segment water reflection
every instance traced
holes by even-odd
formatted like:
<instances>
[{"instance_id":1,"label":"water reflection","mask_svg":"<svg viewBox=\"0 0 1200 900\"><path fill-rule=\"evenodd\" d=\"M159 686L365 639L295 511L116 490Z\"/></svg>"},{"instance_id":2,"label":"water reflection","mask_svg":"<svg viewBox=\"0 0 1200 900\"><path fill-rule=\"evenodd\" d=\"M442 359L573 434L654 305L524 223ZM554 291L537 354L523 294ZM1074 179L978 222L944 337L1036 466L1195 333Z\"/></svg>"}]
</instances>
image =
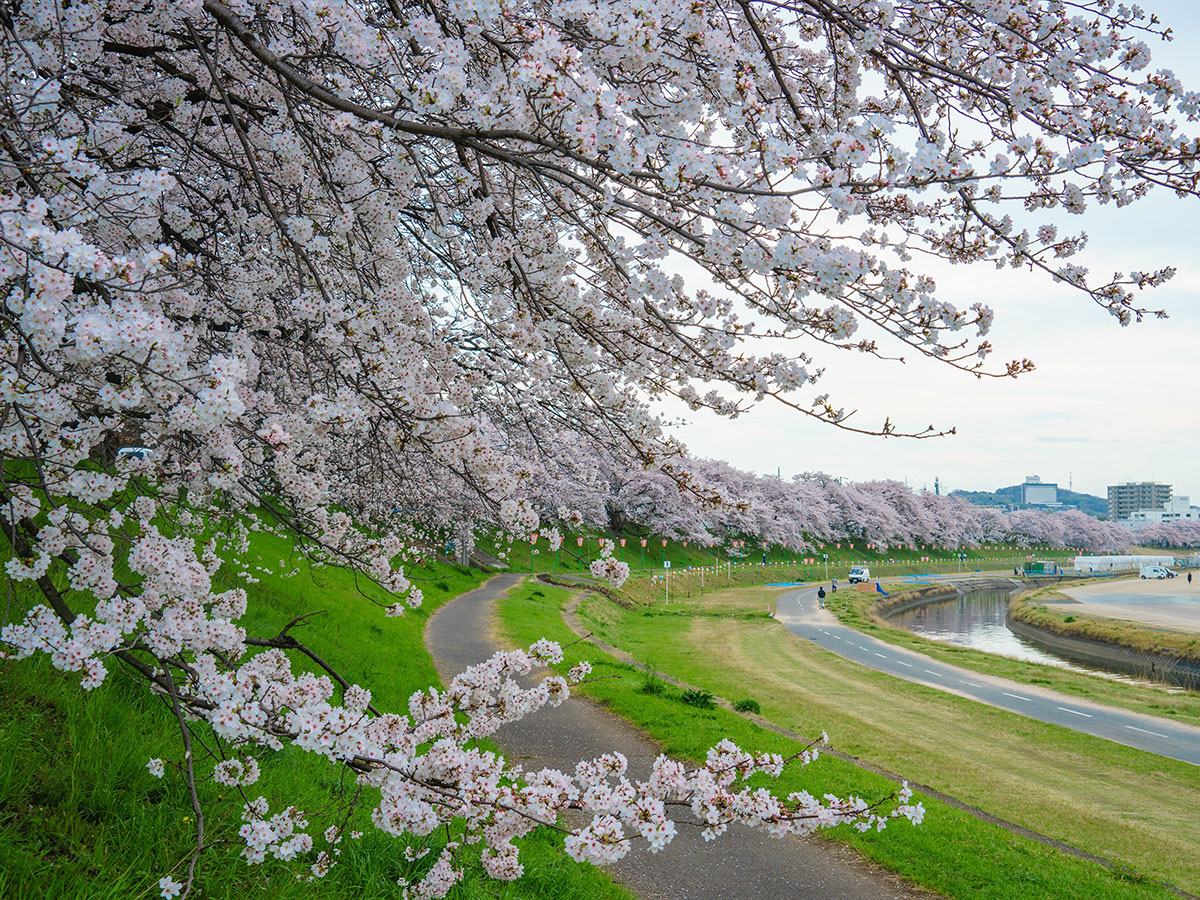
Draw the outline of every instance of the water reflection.
<instances>
[{"instance_id":1,"label":"water reflection","mask_svg":"<svg viewBox=\"0 0 1200 900\"><path fill-rule=\"evenodd\" d=\"M1005 623L1010 596L1008 592L972 592L940 602L922 606L891 616L888 623L905 628L928 638L1019 659L1070 668L1079 667L1026 643L1010 631Z\"/></svg>"},{"instance_id":2,"label":"water reflection","mask_svg":"<svg viewBox=\"0 0 1200 900\"><path fill-rule=\"evenodd\" d=\"M1138 684L1146 682L1118 674L1075 664L1029 644L1007 628L1006 617L1011 593L981 591L961 595L889 616L888 622L931 639L1018 659L1046 664Z\"/></svg>"}]
</instances>

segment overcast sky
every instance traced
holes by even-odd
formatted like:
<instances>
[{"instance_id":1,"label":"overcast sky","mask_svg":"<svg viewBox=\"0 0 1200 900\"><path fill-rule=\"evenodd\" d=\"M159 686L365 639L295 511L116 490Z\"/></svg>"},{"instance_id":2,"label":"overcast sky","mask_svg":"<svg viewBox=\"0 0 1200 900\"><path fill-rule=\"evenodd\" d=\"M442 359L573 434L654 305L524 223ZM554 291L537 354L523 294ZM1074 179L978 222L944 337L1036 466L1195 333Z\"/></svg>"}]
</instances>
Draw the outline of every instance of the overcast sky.
<instances>
[{"instance_id":1,"label":"overcast sky","mask_svg":"<svg viewBox=\"0 0 1200 900\"><path fill-rule=\"evenodd\" d=\"M980 299L996 309L993 364L1029 356L1038 370L1018 379L977 379L931 361L911 359L904 366L822 349L816 363L829 366L823 385L834 405L858 410L855 421L876 428L888 415L902 429L957 427L957 435L930 440L884 439L854 435L812 421L777 404L765 403L732 424L703 413L685 413L689 422L677 431L695 456L725 459L737 467L766 474L820 471L854 480L893 478L932 490L937 476L944 492L955 489L988 490L1020 482L1030 473L1086 493L1105 495L1106 485L1124 481L1159 480L1200 501L1200 200L1155 195L1123 210L1095 204L1078 220L1092 239L1083 254L1072 260L1098 274L1175 265L1179 273L1165 286L1142 295L1141 304L1169 311L1168 320L1147 319L1126 328L1085 297L1022 271L943 266L932 271L944 296L961 307ZM1155 68L1172 68L1190 90L1200 90L1200 1L1160 0L1139 4L1176 30L1173 44L1152 44Z\"/></svg>"}]
</instances>

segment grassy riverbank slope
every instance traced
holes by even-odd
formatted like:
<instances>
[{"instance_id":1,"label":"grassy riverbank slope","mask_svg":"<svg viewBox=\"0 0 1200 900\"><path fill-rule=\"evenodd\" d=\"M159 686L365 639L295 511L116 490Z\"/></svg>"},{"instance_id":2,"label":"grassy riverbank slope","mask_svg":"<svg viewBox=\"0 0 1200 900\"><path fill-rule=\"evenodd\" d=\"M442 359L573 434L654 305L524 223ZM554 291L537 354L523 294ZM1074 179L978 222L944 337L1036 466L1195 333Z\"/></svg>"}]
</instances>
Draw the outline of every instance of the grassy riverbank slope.
<instances>
[{"instance_id":1,"label":"grassy riverbank slope","mask_svg":"<svg viewBox=\"0 0 1200 900\"><path fill-rule=\"evenodd\" d=\"M115 666L103 686L85 695L74 677L33 661L0 661L0 897L10 900L108 900L158 897L157 879L171 873L180 881L196 838L186 787L175 766L182 755L174 723L162 703ZM390 619L358 591L372 589L345 569L310 569L302 563L293 578L257 572L261 580L247 588L252 600L245 624L252 634L273 635L297 614L324 611L296 633L349 679L371 687L375 704L386 710L405 711L410 693L439 681L422 641L423 624L443 602L481 583L480 573L436 563L411 573L426 595L423 609ZM205 780L199 787L208 810L206 837L217 842L201 859L196 897L345 900L394 900L401 894L396 880L410 871L403 857L404 843L380 833L368 822L369 795L351 821L365 836L343 842L338 863L323 881L308 885L295 878L306 866L271 861L250 868L240 857L236 837L242 802L235 791ZM573 863L557 849L558 838L541 833L525 841L526 878L516 884L485 882L471 874L452 896L552 900L575 896L630 900L602 871ZM315 814L355 789L352 777L324 760L291 748L270 756L249 796L266 795L274 809L292 803ZM272 567L290 556L290 546L276 537L255 532L251 551ZM164 779L153 778L144 767L151 756L169 761ZM17 592L15 612L33 597Z\"/></svg>"}]
</instances>

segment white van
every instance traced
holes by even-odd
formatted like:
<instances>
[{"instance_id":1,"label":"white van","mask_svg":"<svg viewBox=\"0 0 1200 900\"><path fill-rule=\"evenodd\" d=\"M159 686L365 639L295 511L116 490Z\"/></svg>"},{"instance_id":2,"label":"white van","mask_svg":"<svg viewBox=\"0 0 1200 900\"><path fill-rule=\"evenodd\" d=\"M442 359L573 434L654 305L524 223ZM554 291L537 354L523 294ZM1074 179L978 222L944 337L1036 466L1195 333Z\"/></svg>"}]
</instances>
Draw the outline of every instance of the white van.
<instances>
[{"instance_id":1,"label":"white van","mask_svg":"<svg viewBox=\"0 0 1200 900\"><path fill-rule=\"evenodd\" d=\"M1156 579L1165 579L1171 577L1172 573L1164 566L1151 565L1147 566L1140 566L1140 577L1143 579L1149 578Z\"/></svg>"},{"instance_id":2,"label":"white van","mask_svg":"<svg viewBox=\"0 0 1200 900\"><path fill-rule=\"evenodd\" d=\"M871 575L868 566L854 566L850 569L849 580L849 584L862 583L868 583L871 579Z\"/></svg>"}]
</instances>

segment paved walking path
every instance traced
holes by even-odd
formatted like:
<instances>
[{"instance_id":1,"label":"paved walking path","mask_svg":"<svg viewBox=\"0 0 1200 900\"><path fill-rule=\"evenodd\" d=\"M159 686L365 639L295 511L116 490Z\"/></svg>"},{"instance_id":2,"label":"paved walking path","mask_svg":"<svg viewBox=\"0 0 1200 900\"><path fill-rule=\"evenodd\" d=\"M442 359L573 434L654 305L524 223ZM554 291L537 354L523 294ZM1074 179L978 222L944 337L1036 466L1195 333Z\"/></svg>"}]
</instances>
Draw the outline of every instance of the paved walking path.
<instances>
[{"instance_id":1,"label":"paved walking path","mask_svg":"<svg viewBox=\"0 0 1200 900\"><path fill-rule=\"evenodd\" d=\"M938 662L918 653L886 643L839 624L830 610L818 608L815 586L784 593L777 600L776 618L795 634L852 661L907 680L917 682L1043 721L1200 766L1200 728L1104 705Z\"/></svg>"},{"instance_id":2,"label":"paved walking path","mask_svg":"<svg viewBox=\"0 0 1200 900\"><path fill-rule=\"evenodd\" d=\"M844 848L819 840L777 839L735 824L723 837L706 844L698 829L684 827L669 847L655 856L645 852L643 841L610 871L619 882L646 900L733 900L738 897L765 900L913 900L935 896L912 887L898 877L872 867ZM573 697L557 709L545 709L498 732L496 740L512 760L527 766L548 766L571 770L576 762L616 749L628 756L631 777L644 778L661 749L642 732L582 697ZM446 682L462 670L491 656L499 646L493 635L492 617L497 598L520 581L522 576L500 574L478 589L447 603L430 620L424 637L439 672Z\"/></svg>"}]
</instances>

